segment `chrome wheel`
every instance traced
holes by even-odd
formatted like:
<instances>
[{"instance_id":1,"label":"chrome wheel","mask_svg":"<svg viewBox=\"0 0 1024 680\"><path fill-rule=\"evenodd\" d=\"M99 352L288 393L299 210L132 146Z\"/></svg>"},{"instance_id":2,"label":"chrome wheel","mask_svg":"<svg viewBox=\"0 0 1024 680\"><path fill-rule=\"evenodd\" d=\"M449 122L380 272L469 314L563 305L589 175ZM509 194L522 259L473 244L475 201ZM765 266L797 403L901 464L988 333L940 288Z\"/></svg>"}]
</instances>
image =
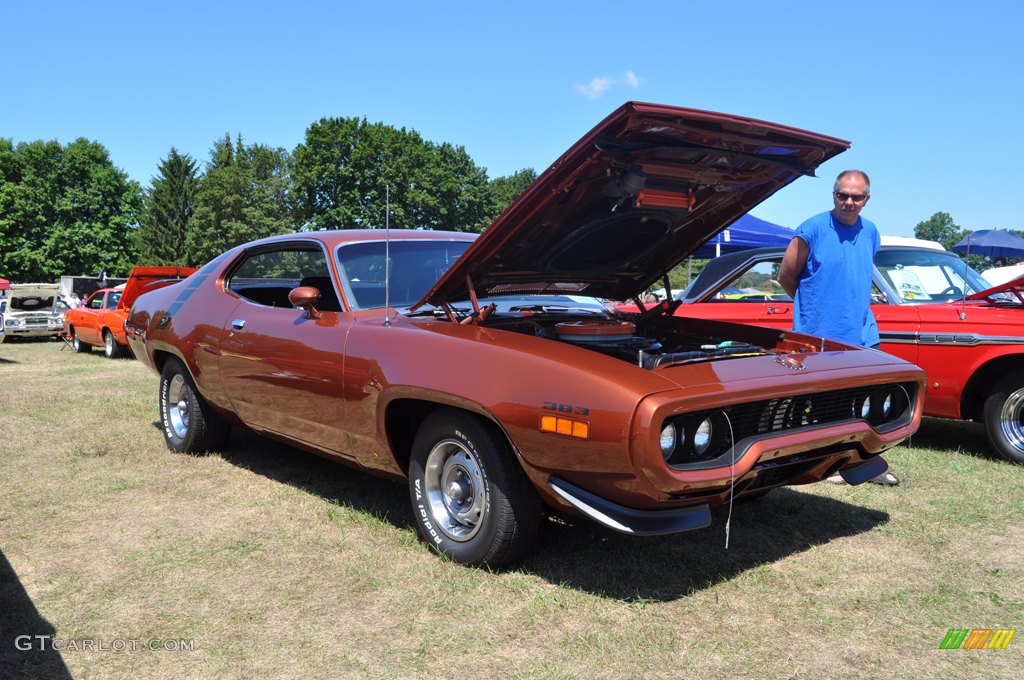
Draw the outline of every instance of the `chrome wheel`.
<instances>
[{"instance_id":1,"label":"chrome wheel","mask_svg":"<svg viewBox=\"0 0 1024 680\"><path fill-rule=\"evenodd\" d=\"M116 351L114 338L111 333L108 331L104 333L104 346L105 354L108 358L112 358L115 354Z\"/></svg>"},{"instance_id":2,"label":"chrome wheel","mask_svg":"<svg viewBox=\"0 0 1024 680\"><path fill-rule=\"evenodd\" d=\"M983 420L987 436L994 451L1010 462L1024 464L1024 371L1017 370L1006 375L993 386L983 405Z\"/></svg>"},{"instance_id":3,"label":"chrome wheel","mask_svg":"<svg viewBox=\"0 0 1024 680\"><path fill-rule=\"evenodd\" d=\"M1020 388L1008 395L1003 403L999 416L1001 433L1006 443L1014 449L1024 454L1024 424L1022 420L1024 416L1024 388Z\"/></svg>"},{"instance_id":4,"label":"chrome wheel","mask_svg":"<svg viewBox=\"0 0 1024 680\"><path fill-rule=\"evenodd\" d=\"M409 488L415 519L421 537L430 547L462 564L498 566L516 560L535 540L542 516L542 503L503 435L479 416L451 408L439 408L424 420L417 430L409 460Z\"/></svg>"},{"instance_id":5,"label":"chrome wheel","mask_svg":"<svg viewBox=\"0 0 1024 680\"><path fill-rule=\"evenodd\" d=\"M437 528L453 540L461 542L471 540L478 533L486 512L486 482L479 459L458 440L445 439L434 446L428 455L424 471L424 489L430 514Z\"/></svg>"},{"instance_id":6,"label":"chrome wheel","mask_svg":"<svg viewBox=\"0 0 1024 680\"><path fill-rule=\"evenodd\" d=\"M170 381L167 388L167 422L176 437L184 439L188 433L190 405L190 390L181 374L176 374Z\"/></svg>"},{"instance_id":7,"label":"chrome wheel","mask_svg":"<svg viewBox=\"0 0 1024 680\"><path fill-rule=\"evenodd\" d=\"M162 370L159 392L159 410L165 441L171 450L181 453L201 453L220 450L227 444L230 426L216 414L203 398L181 360L172 357L167 360Z\"/></svg>"}]
</instances>

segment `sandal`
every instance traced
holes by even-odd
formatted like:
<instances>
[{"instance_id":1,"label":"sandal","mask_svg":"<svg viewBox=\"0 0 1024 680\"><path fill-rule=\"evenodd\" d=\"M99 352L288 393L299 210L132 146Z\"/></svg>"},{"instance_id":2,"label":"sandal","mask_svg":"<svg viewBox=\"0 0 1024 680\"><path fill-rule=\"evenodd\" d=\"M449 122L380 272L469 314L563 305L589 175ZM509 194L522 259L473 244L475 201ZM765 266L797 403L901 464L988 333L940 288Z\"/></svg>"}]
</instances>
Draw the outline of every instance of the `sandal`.
<instances>
[{"instance_id":1,"label":"sandal","mask_svg":"<svg viewBox=\"0 0 1024 680\"><path fill-rule=\"evenodd\" d=\"M887 486L895 486L900 484L900 480L893 474L887 471L867 481L871 483Z\"/></svg>"}]
</instances>

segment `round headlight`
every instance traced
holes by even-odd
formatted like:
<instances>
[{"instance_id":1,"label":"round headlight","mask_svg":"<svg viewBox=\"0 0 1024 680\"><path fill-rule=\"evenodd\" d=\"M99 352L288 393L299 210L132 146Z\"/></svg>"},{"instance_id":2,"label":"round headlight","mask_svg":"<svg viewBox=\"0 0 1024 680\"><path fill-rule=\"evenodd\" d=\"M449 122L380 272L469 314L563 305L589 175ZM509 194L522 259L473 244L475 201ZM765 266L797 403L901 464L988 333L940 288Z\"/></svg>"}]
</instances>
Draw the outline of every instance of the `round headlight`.
<instances>
[{"instance_id":1,"label":"round headlight","mask_svg":"<svg viewBox=\"0 0 1024 680\"><path fill-rule=\"evenodd\" d=\"M694 451L697 455L701 455L705 453L712 440L714 432L712 422L710 418L704 418L698 425L694 433L693 441Z\"/></svg>"},{"instance_id":2,"label":"round headlight","mask_svg":"<svg viewBox=\"0 0 1024 680\"><path fill-rule=\"evenodd\" d=\"M676 429L673 423L666 423L663 428L660 435L660 445L663 458L667 461L674 452L676 441Z\"/></svg>"},{"instance_id":3,"label":"round headlight","mask_svg":"<svg viewBox=\"0 0 1024 680\"><path fill-rule=\"evenodd\" d=\"M872 399L870 395L863 400L860 409L860 418L867 419L870 413L871 409L871 403Z\"/></svg>"},{"instance_id":4,"label":"round headlight","mask_svg":"<svg viewBox=\"0 0 1024 680\"><path fill-rule=\"evenodd\" d=\"M887 419L891 417L892 413L893 401L893 396L891 392L885 395L885 398L881 408L881 411L883 419Z\"/></svg>"}]
</instances>

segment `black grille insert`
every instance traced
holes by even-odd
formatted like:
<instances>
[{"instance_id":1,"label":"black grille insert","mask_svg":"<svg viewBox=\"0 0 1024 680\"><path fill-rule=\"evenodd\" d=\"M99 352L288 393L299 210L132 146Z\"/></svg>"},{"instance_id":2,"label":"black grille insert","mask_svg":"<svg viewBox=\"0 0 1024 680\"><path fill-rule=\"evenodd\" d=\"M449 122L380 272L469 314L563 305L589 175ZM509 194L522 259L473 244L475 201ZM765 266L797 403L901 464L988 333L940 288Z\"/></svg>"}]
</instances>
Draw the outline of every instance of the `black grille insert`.
<instances>
[{"instance_id":1,"label":"black grille insert","mask_svg":"<svg viewBox=\"0 0 1024 680\"><path fill-rule=\"evenodd\" d=\"M667 461L674 468L708 467L707 463L724 457L728 464L733 440L742 446L744 441L776 433L855 420L864 420L879 432L890 431L911 421L917 390L916 382L886 384L783 397L734 405L718 409L689 413L672 419L680 433L674 451ZM704 420L709 420L716 431L709 446L698 453L691 433ZM737 449L736 456L743 452Z\"/></svg>"}]
</instances>

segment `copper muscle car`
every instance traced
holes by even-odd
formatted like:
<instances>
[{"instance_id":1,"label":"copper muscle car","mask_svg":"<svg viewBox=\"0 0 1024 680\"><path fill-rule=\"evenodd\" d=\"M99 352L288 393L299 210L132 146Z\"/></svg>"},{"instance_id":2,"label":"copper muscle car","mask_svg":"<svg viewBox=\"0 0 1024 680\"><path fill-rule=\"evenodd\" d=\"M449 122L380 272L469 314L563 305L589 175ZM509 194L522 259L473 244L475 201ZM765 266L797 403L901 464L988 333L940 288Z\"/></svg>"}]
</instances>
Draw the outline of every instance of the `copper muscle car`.
<instances>
[{"instance_id":1,"label":"copper muscle car","mask_svg":"<svg viewBox=\"0 0 1024 680\"><path fill-rule=\"evenodd\" d=\"M879 454L904 440L919 426L924 372L887 354L775 329L673 318L668 302L625 317L594 300L634 298L660 279L705 240L769 195L846 148L842 140L736 116L630 102L611 114L545 171L480 237L452 232L366 230L298 233L241 245L213 260L188 280L138 298L125 325L134 353L160 375L159 410L167 445L177 452L200 452L224 446L230 426L241 426L384 476L407 481L419 533L430 546L462 563L496 565L516 559L532 544L546 505L638 536L684 531L710 524L710 507L782 486L817 482L838 471L851 483L860 483L887 469Z\"/></svg>"}]
</instances>

